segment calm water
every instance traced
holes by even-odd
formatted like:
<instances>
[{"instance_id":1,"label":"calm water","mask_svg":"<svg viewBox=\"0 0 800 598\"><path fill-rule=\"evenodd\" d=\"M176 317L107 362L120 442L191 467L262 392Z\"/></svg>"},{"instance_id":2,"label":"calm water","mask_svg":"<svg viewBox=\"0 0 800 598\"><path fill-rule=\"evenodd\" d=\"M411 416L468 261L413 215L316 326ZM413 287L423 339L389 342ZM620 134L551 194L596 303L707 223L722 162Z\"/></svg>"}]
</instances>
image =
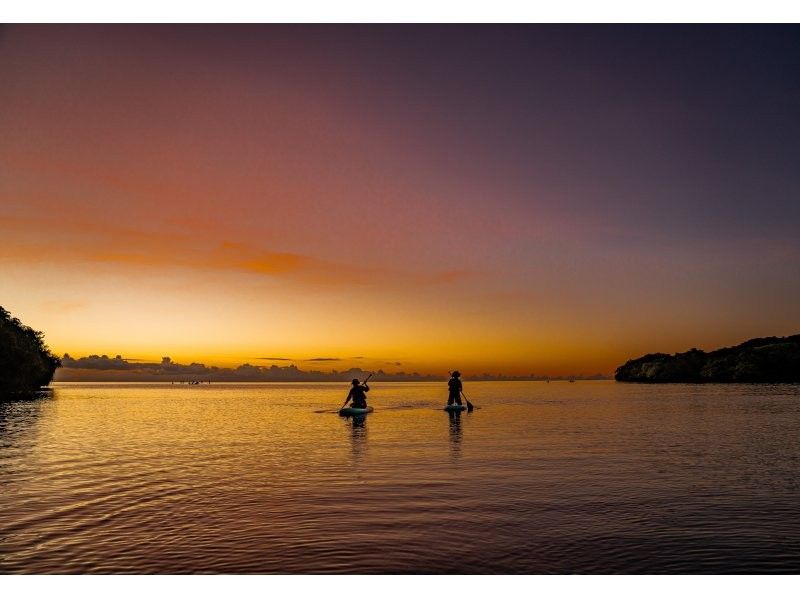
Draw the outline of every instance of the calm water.
<instances>
[{"instance_id":1,"label":"calm water","mask_svg":"<svg viewBox=\"0 0 800 598\"><path fill-rule=\"evenodd\" d=\"M242 572L373 573L587 573L800 572L800 386L636 386L610 382L534 383L466 383L469 398L481 409L454 417L440 410L446 384L375 384L369 395L376 411L360 422L329 413L343 401L348 384L264 384L199 386L84 384L57 384L51 398L0 404L0 569L4 572L139 572L156 573Z\"/></svg>"}]
</instances>

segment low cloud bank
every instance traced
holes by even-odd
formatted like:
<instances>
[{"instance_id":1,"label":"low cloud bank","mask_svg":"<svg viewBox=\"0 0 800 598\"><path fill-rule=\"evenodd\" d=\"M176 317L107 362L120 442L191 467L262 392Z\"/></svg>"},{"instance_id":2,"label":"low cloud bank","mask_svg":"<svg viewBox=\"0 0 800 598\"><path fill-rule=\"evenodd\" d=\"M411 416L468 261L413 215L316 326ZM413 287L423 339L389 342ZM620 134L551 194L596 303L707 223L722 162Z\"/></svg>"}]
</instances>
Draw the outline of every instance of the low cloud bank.
<instances>
[{"instance_id":1,"label":"low cloud bank","mask_svg":"<svg viewBox=\"0 0 800 598\"><path fill-rule=\"evenodd\" d=\"M234 368L210 366L200 363L181 364L173 361L170 357L163 357L161 362L142 362L123 358L120 354L113 357L106 355L93 355L77 358L65 354L62 360L62 367L58 372L56 381L219 381L257 381L270 382L293 381L346 381L356 378L362 379L371 373L360 368L353 368L342 371L301 370L294 364L283 366L274 365L262 366L246 363ZM408 373L404 372L388 373L378 369L373 376L374 380L421 381L441 380L443 376L423 375L416 372ZM318 358L307 361L340 361L333 358Z\"/></svg>"},{"instance_id":2,"label":"low cloud bank","mask_svg":"<svg viewBox=\"0 0 800 598\"><path fill-rule=\"evenodd\" d=\"M200 363L181 364L173 361L170 357L163 357L160 362L146 362L125 358L121 356L96 355L74 358L67 354L62 357L62 367L57 370L55 381L163 381L167 382L190 381L234 382L340 382L365 378L370 372L361 368L352 368L341 371L302 370L293 364L282 366L274 365L262 366L246 363L234 368L210 366ZM441 381L447 378L447 374L435 375L401 371L390 373L380 369L375 371L372 379L378 381ZM465 380L487 380L510 381L533 380L564 380L570 377L553 377L532 375L524 376L508 376L485 373L480 375L464 376ZM609 379L607 375L597 374L593 376L575 376L574 379Z\"/></svg>"}]
</instances>

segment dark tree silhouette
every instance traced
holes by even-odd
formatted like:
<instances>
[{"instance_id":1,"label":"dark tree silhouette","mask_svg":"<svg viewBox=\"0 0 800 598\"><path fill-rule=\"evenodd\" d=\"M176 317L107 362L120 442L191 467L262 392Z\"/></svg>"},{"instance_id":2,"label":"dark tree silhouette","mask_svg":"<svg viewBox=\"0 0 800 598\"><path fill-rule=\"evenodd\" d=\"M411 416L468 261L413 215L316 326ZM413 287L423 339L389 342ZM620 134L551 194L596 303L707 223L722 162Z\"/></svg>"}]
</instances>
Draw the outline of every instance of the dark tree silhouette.
<instances>
[{"instance_id":1,"label":"dark tree silhouette","mask_svg":"<svg viewBox=\"0 0 800 598\"><path fill-rule=\"evenodd\" d=\"M45 344L43 334L23 324L0 305L0 393L13 393L34 391L50 383L57 367L61 365L59 358L52 354Z\"/></svg>"}]
</instances>

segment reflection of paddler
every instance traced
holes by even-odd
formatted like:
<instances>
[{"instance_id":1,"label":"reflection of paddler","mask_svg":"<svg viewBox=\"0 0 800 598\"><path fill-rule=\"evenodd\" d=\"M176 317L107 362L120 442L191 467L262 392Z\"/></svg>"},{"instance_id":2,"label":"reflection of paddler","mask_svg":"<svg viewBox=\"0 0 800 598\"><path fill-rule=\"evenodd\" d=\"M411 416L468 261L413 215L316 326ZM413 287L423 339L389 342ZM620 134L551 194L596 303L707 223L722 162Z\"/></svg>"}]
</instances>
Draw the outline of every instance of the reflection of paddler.
<instances>
[{"instance_id":1,"label":"reflection of paddler","mask_svg":"<svg viewBox=\"0 0 800 598\"><path fill-rule=\"evenodd\" d=\"M363 456L366 451L367 432L366 417L362 415L357 415L350 418L352 428L350 437L352 453L354 458L358 459Z\"/></svg>"},{"instance_id":2,"label":"reflection of paddler","mask_svg":"<svg viewBox=\"0 0 800 598\"><path fill-rule=\"evenodd\" d=\"M461 410L448 410L449 422L449 444L451 457L454 459L459 459L461 452L462 437L461 420Z\"/></svg>"},{"instance_id":3,"label":"reflection of paddler","mask_svg":"<svg viewBox=\"0 0 800 598\"><path fill-rule=\"evenodd\" d=\"M449 417L449 422L450 440L455 443L459 443L462 437L461 428L461 413L457 411L452 411L448 413Z\"/></svg>"}]
</instances>

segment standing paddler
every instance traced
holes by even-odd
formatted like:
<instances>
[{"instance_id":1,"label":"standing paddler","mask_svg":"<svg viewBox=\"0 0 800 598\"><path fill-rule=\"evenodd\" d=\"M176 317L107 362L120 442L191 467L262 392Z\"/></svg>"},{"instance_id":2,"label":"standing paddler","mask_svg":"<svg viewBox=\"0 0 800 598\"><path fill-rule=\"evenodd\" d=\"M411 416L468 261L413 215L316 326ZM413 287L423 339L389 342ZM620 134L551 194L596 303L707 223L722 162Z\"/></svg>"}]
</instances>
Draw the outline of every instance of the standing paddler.
<instances>
[{"instance_id":1,"label":"standing paddler","mask_svg":"<svg viewBox=\"0 0 800 598\"><path fill-rule=\"evenodd\" d=\"M460 372L456 370L451 373L451 377L448 383L449 394L447 404L448 406L453 404L462 405L461 396L463 388L460 378Z\"/></svg>"},{"instance_id":2,"label":"standing paddler","mask_svg":"<svg viewBox=\"0 0 800 598\"><path fill-rule=\"evenodd\" d=\"M448 399L447 403L448 407L454 405L462 406L461 396L465 400L468 412L473 412L474 407L463 392L463 387L460 372L456 370L451 373L451 377L448 383Z\"/></svg>"}]
</instances>

